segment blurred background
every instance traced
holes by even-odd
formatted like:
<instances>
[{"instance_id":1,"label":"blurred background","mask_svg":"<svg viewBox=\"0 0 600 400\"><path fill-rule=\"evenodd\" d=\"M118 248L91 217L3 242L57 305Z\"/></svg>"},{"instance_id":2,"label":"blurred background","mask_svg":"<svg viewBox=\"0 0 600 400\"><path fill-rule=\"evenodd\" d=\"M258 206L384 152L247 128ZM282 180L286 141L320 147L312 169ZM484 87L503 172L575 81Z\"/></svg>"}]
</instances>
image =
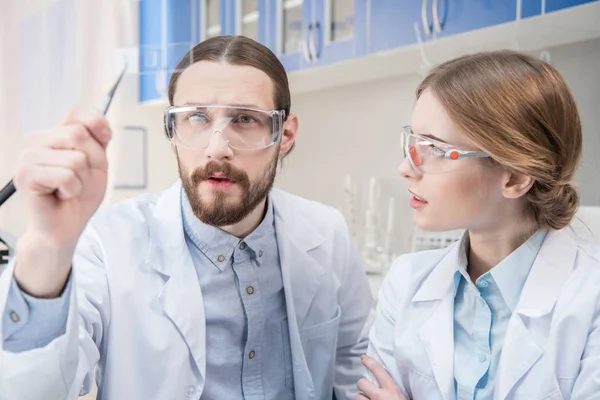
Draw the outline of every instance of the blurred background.
<instances>
[{"instance_id":1,"label":"blurred background","mask_svg":"<svg viewBox=\"0 0 600 400\"><path fill-rule=\"evenodd\" d=\"M575 96L583 122L584 156L576 180L582 198L581 218L600 238L600 111L600 1L588 0L101 0L0 0L0 187L13 176L21 148L29 135L56 125L72 104L95 105L109 89L127 59L128 70L108 114L115 138L109 148L110 180L105 205L147 192L164 190L178 179L175 158L163 134L162 117L169 77L176 64L197 42L221 34L246 35L268 46L280 59L289 73L292 96L292 111L299 115L300 125L296 149L284 162L275 185L291 192L337 207L344 212L370 277L374 295L391 260L403 252L443 246L456 239L460 232L430 234L414 229L407 190L396 171L401 157L399 127L409 123L418 83L432 65L466 53L505 48L523 51L551 62L564 76ZM0 209L0 238L9 243L23 231L26 223L23 205L17 194ZM577 220L574 231L586 236L591 233Z\"/></svg>"}]
</instances>

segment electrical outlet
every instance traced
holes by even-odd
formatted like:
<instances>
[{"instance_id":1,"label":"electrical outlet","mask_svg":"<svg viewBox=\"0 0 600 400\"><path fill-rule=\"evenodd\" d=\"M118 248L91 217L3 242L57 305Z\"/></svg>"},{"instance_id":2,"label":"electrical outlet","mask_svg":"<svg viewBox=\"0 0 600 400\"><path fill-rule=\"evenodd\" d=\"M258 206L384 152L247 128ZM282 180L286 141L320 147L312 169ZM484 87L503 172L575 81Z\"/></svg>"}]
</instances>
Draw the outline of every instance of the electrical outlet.
<instances>
[{"instance_id":1,"label":"electrical outlet","mask_svg":"<svg viewBox=\"0 0 600 400\"><path fill-rule=\"evenodd\" d=\"M119 48L114 51L113 62L113 69L115 74L120 74L124 67L126 62L127 64L126 74L139 74L139 48L135 47L131 47L129 48Z\"/></svg>"}]
</instances>

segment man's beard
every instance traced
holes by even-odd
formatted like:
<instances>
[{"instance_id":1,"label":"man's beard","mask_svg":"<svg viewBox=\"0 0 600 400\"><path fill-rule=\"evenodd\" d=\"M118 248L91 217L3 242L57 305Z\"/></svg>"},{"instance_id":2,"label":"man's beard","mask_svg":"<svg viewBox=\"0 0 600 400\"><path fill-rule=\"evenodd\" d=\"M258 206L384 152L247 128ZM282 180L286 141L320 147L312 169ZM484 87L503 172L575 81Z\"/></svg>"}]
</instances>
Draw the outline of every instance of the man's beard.
<instances>
[{"instance_id":1,"label":"man's beard","mask_svg":"<svg viewBox=\"0 0 600 400\"><path fill-rule=\"evenodd\" d=\"M278 159L276 155L268 166L262 177L255 182L250 182L249 176L245 172L234 167L228 162L220 163L216 161L209 161L205 166L198 168L190 175L178 160L179 171L183 186L195 216L205 223L217 227L233 225L241 221L247 216L265 199L272 188L275 178ZM216 173L220 173L240 186L242 193L241 197L228 199L223 191L217 190L212 201L203 199L198 191L200 183Z\"/></svg>"}]
</instances>

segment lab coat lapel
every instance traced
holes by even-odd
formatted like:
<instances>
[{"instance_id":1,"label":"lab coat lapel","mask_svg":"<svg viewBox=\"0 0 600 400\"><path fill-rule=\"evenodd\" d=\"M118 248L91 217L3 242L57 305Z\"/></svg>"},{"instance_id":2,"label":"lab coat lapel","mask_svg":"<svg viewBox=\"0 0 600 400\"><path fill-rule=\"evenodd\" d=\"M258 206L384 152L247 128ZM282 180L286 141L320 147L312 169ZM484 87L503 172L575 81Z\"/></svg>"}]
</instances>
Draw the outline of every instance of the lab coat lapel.
<instances>
[{"instance_id":1,"label":"lab coat lapel","mask_svg":"<svg viewBox=\"0 0 600 400\"><path fill-rule=\"evenodd\" d=\"M462 241L454 244L423 283L413 298L413 303L425 302L430 306L429 311L423 308L424 304L418 305L425 312L431 312L430 316L418 331L418 336L426 351L432 371L443 398L447 400L454 399L454 375L453 370L454 336L453 332L454 322L454 274L458 268L458 256Z\"/></svg>"},{"instance_id":2,"label":"lab coat lapel","mask_svg":"<svg viewBox=\"0 0 600 400\"><path fill-rule=\"evenodd\" d=\"M326 240L302 216L302 210L294 210L283 192L272 190L270 197L273 202L275 217L275 223L286 302L294 373L294 381L296 397L309 400L314 398L314 387L311 375L308 369L300 336L300 331L309 309L326 273L325 268L308 253Z\"/></svg>"},{"instance_id":3,"label":"lab coat lapel","mask_svg":"<svg viewBox=\"0 0 600 400\"><path fill-rule=\"evenodd\" d=\"M577 245L565 231L551 231L547 235L535 260L521 295L518 305L509 322L504 340L494 398L505 399L518 381L536 364L543 354L542 347L536 341L533 329L537 326L544 326L539 320L545 318L552 312L563 285L574 268L577 249Z\"/></svg>"},{"instance_id":4,"label":"lab coat lapel","mask_svg":"<svg viewBox=\"0 0 600 400\"><path fill-rule=\"evenodd\" d=\"M325 238L303 217L302 210L294 210L283 192L273 190L271 197L274 206L275 216L275 223L283 278L290 284L285 286L286 300L294 306L294 314L300 328L302 325L316 293L327 270L309 253L324 242Z\"/></svg>"},{"instance_id":5,"label":"lab coat lapel","mask_svg":"<svg viewBox=\"0 0 600 400\"><path fill-rule=\"evenodd\" d=\"M151 238L150 250L147 257L146 262L154 268L165 281L157 295L159 302L167 316L176 327L187 345L201 377L205 378L206 364L205 337L205 316L203 300L200 285L194 265L185 240L181 210L181 184L178 183L165 192L158 200L154 212L148 221Z\"/></svg>"}]
</instances>

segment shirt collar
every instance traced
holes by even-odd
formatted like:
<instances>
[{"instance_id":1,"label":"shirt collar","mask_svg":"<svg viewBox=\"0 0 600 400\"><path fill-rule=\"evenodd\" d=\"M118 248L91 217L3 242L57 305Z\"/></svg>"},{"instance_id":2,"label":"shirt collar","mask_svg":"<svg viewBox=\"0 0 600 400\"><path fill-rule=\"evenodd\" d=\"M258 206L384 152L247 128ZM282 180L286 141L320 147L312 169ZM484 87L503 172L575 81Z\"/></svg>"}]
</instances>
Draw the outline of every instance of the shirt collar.
<instances>
[{"instance_id":1,"label":"shirt collar","mask_svg":"<svg viewBox=\"0 0 600 400\"><path fill-rule=\"evenodd\" d=\"M223 271L228 264L236 249L242 241L258 256L256 260L260 263L262 256L265 242L269 236L269 233L274 232L274 218L272 202L268 196L265 216L257 228L245 238L241 239L218 228L204 223L195 216L188 198L184 190L182 189L181 203L184 229L187 236L191 239L194 244L219 270Z\"/></svg>"},{"instance_id":2,"label":"shirt collar","mask_svg":"<svg viewBox=\"0 0 600 400\"><path fill-rule=\"evenodd\" d=\"M505 258L497 265L489 271L481 276L478 280L489 279L493 279L500 291L506 303L513 312L517 305L527 278L548 231L545 229L540 229L518 248ZM461 248L458 257L458 263L459 267L454 280L455 296L461 276L470 283L470 278L467 272L467 251L469 244L469 238L467 232L462 238Z\"/></svg>"},{"instance_id":3,"label":"shirt collar","mask_svg":"<svg viewBox=\"0 0 600 400\"><path fill-rule=\"evenodd\" d=\"M467 272L467 267L468 261L467 254L467 250L469 247L469 238L468 231L465 231L460 239L458 256L457 265L458 263L458 268L454 275L454 296L456 296L461 277L462 277L468 282L471 280Z\"/></svg>"},{"instance_id":4,"label":"shirt collar","mask_svg":"<svg viewBox=\"0 0 600 400\"><path fill-rule=\"evenodd\" d=\"M548 231L545 229L540 229L533 235L522 245L501 262L494 268L490 272L495 281L498 286L505 301L512 311L516 308L526 281L535 260Z\"/></svg>"}]
</instances>

